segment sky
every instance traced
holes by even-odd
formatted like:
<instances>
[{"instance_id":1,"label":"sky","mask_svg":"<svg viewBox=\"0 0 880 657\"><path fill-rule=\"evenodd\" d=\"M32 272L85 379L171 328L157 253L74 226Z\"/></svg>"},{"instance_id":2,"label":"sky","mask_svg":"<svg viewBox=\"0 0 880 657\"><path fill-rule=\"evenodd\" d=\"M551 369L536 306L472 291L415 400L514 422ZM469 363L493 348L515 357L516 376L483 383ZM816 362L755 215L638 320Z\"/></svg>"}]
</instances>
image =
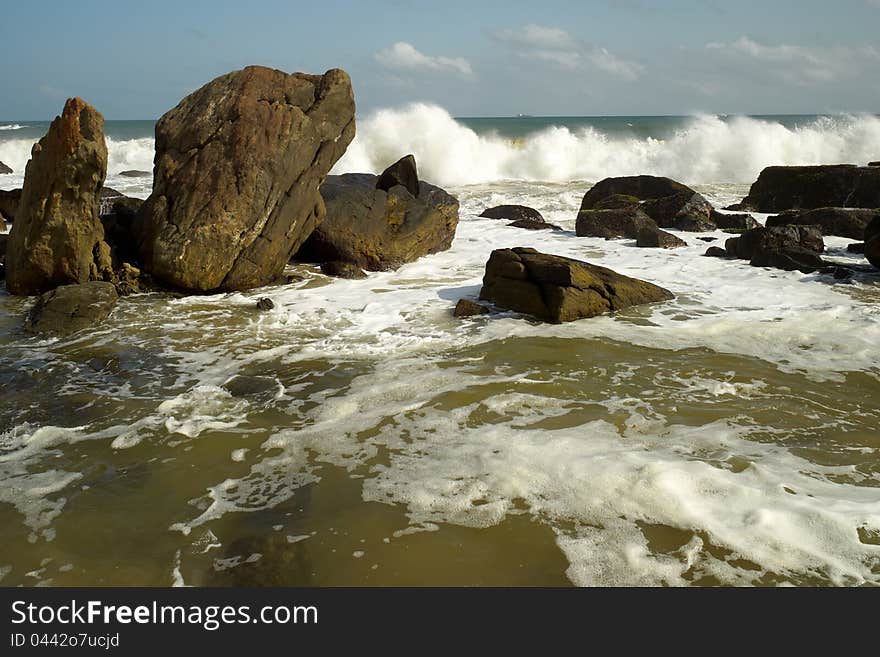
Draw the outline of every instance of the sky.
<instances>
[{"instance_id":1,"label":"sky","mask_svg":"<svg viewBox=\"0 0 880 657\"><path fill-rule=\"evenodd\" d=\"M0 120L47 120L58 114L67 96L83 96L109 119L156 119L182 98L218 75L253 64L316 74L337 66L352 75L359 115L420 100L438 104L457 116L506 116L520 113L549 116L689 114L693 113L794 114L880 111L880 0L533 0L355 1L209 0L76 0L1 0L0 42L3 46Z\"/></svg>"}]
</instances>

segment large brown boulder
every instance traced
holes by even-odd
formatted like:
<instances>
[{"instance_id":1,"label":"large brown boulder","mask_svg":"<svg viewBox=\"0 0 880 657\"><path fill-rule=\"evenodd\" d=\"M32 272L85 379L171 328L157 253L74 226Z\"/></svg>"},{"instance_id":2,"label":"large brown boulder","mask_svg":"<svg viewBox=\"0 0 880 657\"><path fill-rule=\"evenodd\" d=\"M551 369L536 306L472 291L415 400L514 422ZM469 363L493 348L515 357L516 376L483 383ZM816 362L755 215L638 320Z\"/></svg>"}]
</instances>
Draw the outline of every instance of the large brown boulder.
<instances>
[{"instance_id":1,"label":"large brown boulder","mask_svg":"<svg viewBox=\"0 0 880 657\"><path fill-rule=\"evenodd\" d=\"M25 328L32 333L59 335L66 335L89 327L105 319L115 306L118 299L116 289L112 283L95 281L82 284L61 286L40 296L27 318Z\"/></svg>"},{"instance_id":2,"label":"large brown boulder","mask_svg":"<svg viewBox=\"0 0 880 657\"><path fill-rule=\"evenodd\" d=\"M789 271L797 270L808 273L821 269L828 264L819 256L824 250L824 241L820 230L814 226L787 225L767 228L761 227L744 232L738 237L728 239L725 245L728 256L749 261L752 266L777 268Z\"/></svg>"},{"instance_id":3,"label":"large brown boulder","mask_svg":"<svg viewBox=\"0 0 880 657\"><path fill-rule=\"evenodd\" d=\"M743 201L731 208L761 212L779 212L792 209L811 209L829 207L880 208L880 167L861 167L854 165L822 165L818 166L776 166L765 168L751 187L749 194Z\"/></svg>"},{"instance_id":4,"label":"large brown boulder","mask_svg":"<svg viewBox=\"0 0 880 657\"><path fill-rule=\"evenodd\" d=\"M645 214L637 204L632 206L615 209L581 209L578 214L576 222L576 235L582 237L600 237L608 239L627 238L636 239L640 230L648 229L659 229L655 221Z\"/></svg>"},{"instance_id":5,"label":"large brown boulder","mask_svg":"<svg viewBox=\"0 0 880 657\"><path fill-rule=\"evenodd\" d=\"M48 132L32 149L32 157L27 166L20 202L16 210L7 253L7 288L12 294L28 295L41 293L64 284L84 283L102 278L109 268L109 249L104 241L104 233L99 217L100 193L107 169L107 150L103 133L103 117L85 101L75 98L67 101L62 114L53 121Z\"/></svg>"},{"instance_id":6,"label":"large brown boulder","mask_svg":"<svg viewBox=\"0 0 880 657\"><path fill-rule=\"evenodd\" d=\"M606 178L595 185L587 192L582 202L581 209L592 209L608 197L615 196L629 196L641 200L656 199L674 195L682 192L697 193L690 188L683 184L668 178L645 175L634 176Z\"/></svg>"},{"instance_id":7,"label":"large brown boulder","mask_svg":"<svg viewBox=\"0 0 880 657\"><path fill-rule=\"evenodd\" d=\"M769 217L764 225L768 227L790 225L817 225L825 236L836 236L861 240L869 223L880 214L878 210L844 208L820 208L804 211L787 211L775 216Z\"/></svg>"},{"instance_id":8,"label":"large brown boulder","mask_svg":"<svg viewBox=\"0 0 880 657\"><path fill-rule=\"evenodd\" d=\"M268 68L252 66L217 78L181 101L157 123L153 193L141 209L140 254L145 268L162 282L190 291L242 290L267 284L279 276L287 262L323 218L325 210L318 188L355 135L354 100L349 76L338 68L324 75L290 74Z\"/></svg>"},{"instance_id":9,"label":"large brown boulder","mask_svg":"<svg viewBox=\"0 0 880 657\"><path fill-rule=\"evenodd\" d=\"M450 248L459 220L459 202L441 188L421 181L419 195L415 197L400 184L385 191L376 187L377 177L370 174L347 174L339 176L329 176L320 190L327 207L327 218L311 235L296 255L297 260L308 262L346 261L370 271L392 270L421 257Z\"/></svg>"},{"instance_id":10,"label":"large brown boulder","mask_svg":"<svg viewBox=\"0 0 880 657\"><path fill-rule=\"evenodd\" d=\"M713 219L713 208L703 196L695 192L685 191L665 197L648 200L641 204L640 209L653 219L662 228L669 228L694 232L714 231L717 227Z\"/></svg>"},{"instance_id":11,"label":"large brown boulder","mask_svg":"<svg viewBox=\"0 0 880 657\"><path fill-rule=\"evenodd\" d=\"M874 218L866 228L864 235L865 242L864 247L864 254L871 264L880 269L880 218Z\"/></svg>"},{"instance_id":12,"label":"large brown boulder","mask_svg":"<svg viewBox=\"0 0 880 657\"><path fill-rule=\"evenodd\" d=\"M560 323L594 316L610 311L616 311L635 305L673 299L673 293L650 283L621 275L609 269L565 257L545 254L529 248L494 250L487 263L480 299L489 301L502 308L531 315L546 321Z\"/></svg>"}]
</instances>

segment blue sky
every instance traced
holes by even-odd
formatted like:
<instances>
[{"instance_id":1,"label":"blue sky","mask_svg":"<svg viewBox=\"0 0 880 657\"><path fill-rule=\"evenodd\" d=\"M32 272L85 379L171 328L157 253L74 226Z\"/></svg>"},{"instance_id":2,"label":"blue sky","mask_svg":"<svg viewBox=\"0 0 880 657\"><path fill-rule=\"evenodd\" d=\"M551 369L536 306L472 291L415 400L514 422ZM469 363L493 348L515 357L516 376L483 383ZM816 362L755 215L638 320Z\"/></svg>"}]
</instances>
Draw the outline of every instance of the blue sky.
<instances>
[{"instance_id":1,"label":"blue sky","mask_svg":"<svg viewBox=\"0 0 880 657\"><path fill-rule=\"evenodd\" d=\"M59 112L65 98L76 94L92 102L109 119L157 118L185 95L219 74L255 63L293 71L321 72L334 66L346 69L354 81L359 114L412 101L433 101L459 116L535 115L678 114L697 112L749 113L880 112L880 0L682 0L404 1L191 0L132 2L125 0L2 0L3 87L0 96L0 119L48 119Z\"/></svg>"}]
</instances>

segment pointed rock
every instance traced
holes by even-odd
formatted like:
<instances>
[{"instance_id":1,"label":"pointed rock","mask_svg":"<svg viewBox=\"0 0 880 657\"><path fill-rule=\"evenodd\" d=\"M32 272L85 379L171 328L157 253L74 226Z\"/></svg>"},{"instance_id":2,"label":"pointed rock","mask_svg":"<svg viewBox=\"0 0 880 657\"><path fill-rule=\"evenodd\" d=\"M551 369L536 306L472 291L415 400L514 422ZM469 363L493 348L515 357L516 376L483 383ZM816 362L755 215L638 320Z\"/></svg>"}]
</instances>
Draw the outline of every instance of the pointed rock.
<instances>
[{"instance_id":1,"label":"pointed rock","mask_svg":"<svg viewBox=\"0 0 880 657\"><path fill-rule=\"evenodd\" d=\"M387 191L396 185L400 185L407 189L412 196L418 197L420 192L420 183L417 171L416 159L411 154L402 158L387 168L380 176L375 188Z\"/></svg>"}]
</instances>

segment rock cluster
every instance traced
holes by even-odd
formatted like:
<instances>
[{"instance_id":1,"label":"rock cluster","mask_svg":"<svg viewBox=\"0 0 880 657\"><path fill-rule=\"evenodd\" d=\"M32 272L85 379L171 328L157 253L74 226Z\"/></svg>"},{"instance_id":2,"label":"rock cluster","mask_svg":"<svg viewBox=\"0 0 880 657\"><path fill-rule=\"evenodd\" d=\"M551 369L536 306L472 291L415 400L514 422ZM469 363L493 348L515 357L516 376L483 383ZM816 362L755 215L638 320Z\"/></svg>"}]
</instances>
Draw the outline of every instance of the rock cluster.
<instances>
[{"instance_id":1,"label":"rock cluster","mask_svg":"<svg viewBox=\"0 0 880 657\"><path fill-rule=\"evenodd\" d=\"M818 166L773 166L764 169L744 200L729 209L772 213L796 209L811 209L829 207L860 208L880 208L880 167L873 166L861 167L854 165L822 165Z\"/></svg>"},{"instance_id":2,"label":"rock cluster","mask_svg":"<svg viewBox=\"0 0 880 657\"><path fill-rule=\"evenodd\" d=\"M711 246L706 255L748 260L752 266L777 268L788 271L796 270L808 273L823 269L828 265L819 255L824 251L824 241L820 230L814 226L785 225L766 228L762 227L749 230L736 237L728 239L723 250Z\"/></svg>"},{"instance_id":3,"label":"rock cluster","mask_svg":"<svg viewBox=\"0 0 880 657\"><path fill-rule=\"evenodd\" d=\"M836 236L861 240L869 223L880 215L880 210L823 207L809 210L790 210L768 218L765 225L769 227L789 225L817 225L825 236Z\"/></svg>"}]
</instances>

